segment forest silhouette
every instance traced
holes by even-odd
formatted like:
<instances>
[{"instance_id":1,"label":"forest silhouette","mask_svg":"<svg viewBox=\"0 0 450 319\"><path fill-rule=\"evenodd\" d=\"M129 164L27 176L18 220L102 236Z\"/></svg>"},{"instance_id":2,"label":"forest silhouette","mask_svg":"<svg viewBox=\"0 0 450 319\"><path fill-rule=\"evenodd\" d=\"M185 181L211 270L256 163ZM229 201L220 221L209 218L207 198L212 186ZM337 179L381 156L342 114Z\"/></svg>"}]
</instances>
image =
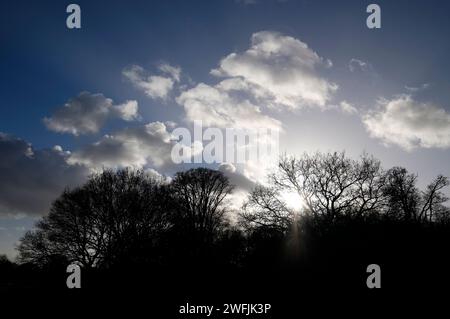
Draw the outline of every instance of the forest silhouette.
<instances>
[{"instance_id":1,"label":"forest silhouette","mask_svg":"<svg viewBox=\"0 0 450 319\"><path fill-rule=\"evenodd\" d=\"M447 198L442 191L450 184L446 176L437 176L423 191L417 187L417 176L400 167L383 169L380 161L366 154L352 160L342 152L306 154L300 157L283 156L276 171L269 175L267 184L255 187L239 211L231 211L230 198L234 187L222 172L205 168L196 168L177 173L170 179L159 178L140 170L108 170L92 175L84 185L66 190L54 201L48 214L37 222L34 229L27 232L19 242L17 262L11 262L5 257L0 258L0 285L3 291L19 291L26 289L66 291L66 267L72 263L80 264L82 272L82 290L103 291L131 291L149 289L153 294L177 296L181 299L187 295L210 296L223 294L237 296L288 298L305 291L369 291L366 285L368 264L379 264L382 271L382 289L396 291L444 288L449 282L450 209L445 205ZM295 211L283 201L282 194L295 191L302 199L303 207Z\"/></svg>"}]
</instances>

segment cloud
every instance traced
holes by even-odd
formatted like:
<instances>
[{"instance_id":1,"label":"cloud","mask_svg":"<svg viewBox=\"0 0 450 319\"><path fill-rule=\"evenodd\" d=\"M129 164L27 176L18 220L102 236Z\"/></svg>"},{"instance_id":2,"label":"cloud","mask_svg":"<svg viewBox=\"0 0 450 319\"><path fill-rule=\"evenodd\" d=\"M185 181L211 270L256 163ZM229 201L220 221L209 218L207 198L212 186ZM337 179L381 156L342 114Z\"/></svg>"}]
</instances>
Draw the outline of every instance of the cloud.
<instances>
[{"instance_id":1,"label":"cloud","mask_svg":"<svg viewBox=\"0 0 450 319\"><path fill-rule=\"evenodd\" d=\"M133 100L125 102L124 104L114 105L112 99L107 98L102 94L92 94L88 92L82 92L76 97L71 99L62 107L56 110L51 117L45 117L43 121L49 130L61 133L67 133L77 135L98 133L108 118L120 118L126 121L131 121L139 118L138 111L138 103Z\"/></svg>"},{"instance_id":2,"label":"cloud","mask_svg":"<svg viewBox=\"0 0 450 319\"><path fill-rule=\"evenodd\" d=\"M229 180L231 184L235 186L235 191L244 191L248 192L252 190L256 184L255 183L255 182L251 180L244 175L237 171L236 167L233 164L229 163L223 163L219 165L218 170L224 174Z\"/></svg>"},{"instance_id":3,"label":"cloud","mask_svg":"<svg viewBox=\"0 0 450 319\"><path fill-rule=\"evenodd\" d=\"M430 87L430 85L429 83L425 83L421 85L417 87L416 87L405 85L405 89L408 91L413 93L416 92L424 90Z\"/></svg>"},{"instance_id":4,"label":"cloud","mask_svg":"<svg viewBox=\"0 0 450 319\"><path fill-rule=\"evenodd\" d=\"M163 123L166 125L165 126L170 129L174 129L177 125L177 123L173 121L167 121Z\"/></svg>"},{"instance_id":5,"label":"cloud","mask_svg":"<svg viewBox=\"0 0 450 319\"><path fill-rule=\"evenodd\" d=\"M256 129L261 127L276 129L281 129L281 123L277 120L263 114L258 106L252 104L249 100L233 97L228 91L223 89L220 85L216 86L212 86L202 83L195 87L182 93L177 99L177 103L184 106L187 121L202 120L204 125L222 128L252 128Z\"/></svg>"},{"instance_id":6,"label":"cloud","mask_svg":"<svg viewBox=\"0 0 450 319\"><path fill-rule=\"evenodd\" d=\"M126 121L132 121L140 118L139 114L138 113L138 105L137 101L133 100L129 100L131 101L128 101L123 104L113 106L113 113L117 114L119 118L120 118Z\"/></svg>"},{"instance_id":7,"label":"cloud","mask_svg":"<svg viewBox=\"0 0 450 319\"><path fill-rule=\"evenodd\" d=\"M140 65L133 65L123 70L122 73L136 88L143 90L146 95L154 99L166 99L173 88L175 83L180 81L181 68L172 66L166 63L159 65L159 71L168 76L154 75L147 75L146 71Z\"/></svg>"},{"instance_id":8,"label":"cloud","mask_svg":"<svg viewBox=\"0 0 450 319\"><path fill-rule=\"evenodd\" d=\"M164 63L160 65L159 68L160 71L169 75L177 82L180 82L181 70L181 68L179 67L175 67L169 64L165 63Z\"/></svg>"},{"instance_id":9,"label":"cloud","mask_svg":"<svg viewBox=\"0 0 450 319\"><path fill-rule=\"evenodd\" d=\"M368 131L372 137L380 139L385 145L397 145L407 150L412 150L416 148L450 148L450 114L444 109L430 103L422 103L415 100L409 95L401 95L391 100L379 101L378 110L372 111L364 116L363 121Z\"/></svg>"},{"instance_id":10,"label":"cloud","mask_svg":"<svg viewBox=\"0 0 450 319\"><path fill-rule=\"evenodd\" d=\"M352 58L349 62L348 66L350 71L350 72L354 72L358 71L363 72L370 71L373 69L371 65L371 64L368 63L358 59Z\"/></svg>"},{"instance_id":11,"label":"cloud","mask_svg":"<svg viewBox=\"0 0 450 319\"><path fill-rule=\"evenodd\" d=\"M331 61L324 59L298 39L275 32L264 31L252 34L250 47L246 51L231 53L221 60L217 69L211 70L211 74L219 78L219 82L214 84L200 83L190 88L184 88L175 101L185 109L185 118L189 123L200 119L205 127L244 129L257 129L264 128L280 132L284 131L282 123L271 115L270 111L286 108L291 110L306 107L331 108L329 102L338 86L321 76L321 71L332 66ZM272 164L270 161L262 162L248 160L238 168L239 173L226 171L230 174L238 174L249 181L261 181ZM351 105L346 102L339 107L348 113L354 112ZM278 143L271 136L267 135L267 139L261 144ZM254 149L256 145L245 145L249 150Z\"/></svg>"},{"instance_id":12,"label":"cloud","mask_svg":"<svg viewBox=\"0 0 450 319\"><path fill-rule=\"evenodd\" d=\"M184 107L187 121L192 122L197 120L201 120L204 127L213 127L223 129L230 128L240 130L258 132L258 141L249 139L247 144L241 146L241 152L245 149L249 152L264 149L270 149L274 152L263 158L258 158L258 160L247 158L245 163L241 163L238 172L232 164L221 164L219 170L223 171L238 188L242 190L249 191L253 186L255 182L264 179L268 168L273 165L273 161L278 159L278 154L274 148L279 146L279 135L283 130L282 123L276 119L268 115L263 113L261 109L241 94L234 94L233 90L238 90L241 85L247 86L251 84L233 79L227 79L213 86L202 83L191 89L184 92L177 98L177 102ZM235 141L227 141L224 143L232 143Z\"/></svg>"},{"instance_id":13,"label":"cloud","mask_svg":"<svg viewBox=\"0 0 450 319\"><path fill-rule=\"evenodd\" d=\"M283 131L282 123L276 119L268 115L263 113L261 109L246 98L240 94L235 95L233 91L241 85L249 85L248 83L226 79L215 86L212 86L202 83L189 90L184 92L177 98L177 102L184 107L186 114L186 119L190 122L201 120L204 127L214 127L222 129L230 128L235 129L242 129L246 132L254 131L258 133L258 140L248 141L248 144L243 145L241 151L245 148L248 152L269 148L274 152L264 158L258 158L258 160L247 158L245 163L241 163L238 171L233 171L234 166L229 166L233 164L222 164L220 170L226 172L232 183L237 185L241 189L247 191L253 187L254 182L259 182L264 179L268 169L272 166L274 161L277 160L279 155L275 149L279 144L278 134Z\"/></svg>"},{"instance_id":14,"label":"cloud","mask_svg":"<svg viewBox=\"0 0 450 319\"><path fill-rule=\"evenodd\" d=\"M340 102L339 106L342 112L346 113L347 114L357 114L358 112L358 111L353 105L348 102L344 100Z\"/></svg>"},{"instance_id":15,"label":"cloud","mask_svg":"<svg viewBox=\"0 0 450 319\"><path fill-rule=\"evenodd\" d=\"M247 200L249 192L253 190L256 185L255 181L250 179L242 173L238 171L236 167L231 163L223 163L219 165L218 170L224 174L229 180L231 184L235 186L232 193L228 197L228 202L227 204L231 211L235 211L238 213L246 200ZM237 214L230 216L232 218L236 218Z\"/></svg>"},{"instance_id":16,"label":"cloud","mask_svg":"<svg viewBox=\"0 0 450 319\"><path fill-rule=\"evenodd\" d=\"M152 168L147 168L146 170L145 168L145 173L154 179L164 182L169 183L172 179L171 177L167 176L166 176L162 174L156 170Z\"/></svg>"},{"instance_id":17,"label":"cloud","mask_svg":"<svg viewBox=\"0 0 450 319\"><path fill-rule=\"evenodd\" d=\"M223 163L219 165L219 169L218 170L224 173L235 173L236 171L236 167L231 163Z\"/></svg>"},{"instance_id":18,"label":"cloud","mask_svg":"<svg viewBox=\"0 0 450 319\"><path fill-rule=\"evenodd\" d=\"M218 68L211 71L212 75L240 79L241 88L253 93L257 97L265 97L265 104L277 107L284 107L295 109L305 106L316 106L324 108L338 87L335 83L330 82L320 75L320 69L332 66L331 60L324 60L305 43L295 38L270 31L262 31L252 35L250 48L242 53L232 53L221 60Z\"/></svg>"},{"instance_id":19,"label":"cloud","mask_svg":"<svg viewBox=\"0 0 450 319\"><path fill-rule=\"evenodd\" d=\"M71 153L63 151L60 146L52 149L44 149L36 150L30 144L23 140L8 134L0 133L0 174L0 215L26 214L33 215L39 214L40 215L47 213L52 201L56 199L66 187L72 187L81 184L85 179L88 174L88 170L83 167L67 165L66 159Z\"/></svg>"},{"instance_id":20,"label":"cloud","mask_svg":"<svg viewBox=\"0 0 450 319\"><path fill-rule=\"evenodd\" d=\"M105 135L102 139L95 143L86 146L72 153L68 159L68 163L73 164L80 164L88 167L93 170L99 170L104 167L111 168L119 168L128 167L141 168L149 166L159 168L163 168L173 163L171 159L172 142L173 136L168 132L164 123L158 122L154 122L136 127L123 129L112 135Z\"/></svg>"}]
</instances>

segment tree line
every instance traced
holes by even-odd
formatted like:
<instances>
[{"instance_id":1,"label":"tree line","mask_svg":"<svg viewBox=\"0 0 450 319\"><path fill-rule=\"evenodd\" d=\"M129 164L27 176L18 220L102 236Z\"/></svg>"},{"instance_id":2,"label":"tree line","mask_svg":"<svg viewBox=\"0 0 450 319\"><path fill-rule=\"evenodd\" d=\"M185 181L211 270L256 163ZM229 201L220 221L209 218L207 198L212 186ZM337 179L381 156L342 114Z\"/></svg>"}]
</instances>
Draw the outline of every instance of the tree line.
<instances>
[{"instance_id":1,"label":"tree line","mask_svg":"<svg viewBox=\"0 0 450 319\"><path fill-rule=\"evenodd\" d=\"M92 175L85 184L73 189L67 189L54 201L48 214L37 222L34 229L27 232L18 245L18 264L13 264L4 258L0 260L0 267L8 274L27 273L63 274L66 266L71 263L78 263L93 282L105 274L125 276L128 283L136 279L164 283L172 280L201 281L207 283L210 279L236 282L245 278L256 285L279 282L288 277L303 284L342 284L360 286L363 282L365 266L375 261L391 269L390 276L395 278L398 285L408 283L410 272L416 270L439 276L449 264L446 252L450 241L450 209L445 205L447 198L443 191L450 184L447 177L439 175L422 191L417 187L417 176L401 167L395 167L385 170L379 160L366 154L357 159L350 158L343 152L306 154L300 157L284 156L280 158L278 169L269 175L266 184L255 186L240 210L236 212L229 208L234 187L222 172L205 168L196 168L176 173L172 179L159 178L140 170L125 169L116 171L108 170ZM300 210L292 209L283 199L283 193L296 193L303 203ZM421 278L417 275L415 285L433 283L433 275ZM405 269L411 262L418 266L405 273Z\"/></svg>"}]
</instances>

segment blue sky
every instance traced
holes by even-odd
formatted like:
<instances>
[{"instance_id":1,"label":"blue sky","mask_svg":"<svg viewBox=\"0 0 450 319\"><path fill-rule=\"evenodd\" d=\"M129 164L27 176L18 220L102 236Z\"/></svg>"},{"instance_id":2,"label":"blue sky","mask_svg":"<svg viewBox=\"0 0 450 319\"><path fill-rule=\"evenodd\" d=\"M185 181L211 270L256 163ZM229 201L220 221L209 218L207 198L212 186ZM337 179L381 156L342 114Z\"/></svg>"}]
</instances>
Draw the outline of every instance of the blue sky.
<instances>
[{"instance_id":1,"label":"blue sky","mask_svg":"<svg viewBox=\"0 0 450 319\"><path fill-rule=\"evenodd\" d=\"M422 187L439 173L449 174L450 146L450 103L449 58L450 4L443 1L375 1L381 8L382 28L375 30L366 28L366 6L374 1L296 1L292 0L218 1L77 1L81 8L82 26L81 30L69 30L65 24L67 3L59 1L19 1L4 1L0 15L0 133L0 172L4 176L0 182L0 253L14 254L13 245L35 219L45 214L46 208L64 186L80 184L95 165L120 167L129 163L169 175L180 167L165 164L166 137L170 134L170 121L187 127L202 112L206 120L211 113L198 103L217 93L239 106L246 100L261 109L249 121L278 125L283 128L280 144L282 150L292 154L318 150L324 151L345 150L353 157L366 151L381 159L385 167L401 165L418 174ZM133 150L123 146L128 137L136 141L145 124L155 140L144 145L154 158L126 155ZM225 79L254 86L236 97L218 85ZM241 167L232 173L252 182L258 182L260 177L248 167ZM279 75L280 70L287 70L281 79L293 85L295 94L289 94L270 76ZM112 136L113 147L108 144L111 157L91 145L97 142L105 143L104 134ZM264 47L269 44L278 47L275 55L262 58ZM83 105L82 109L57 113L65 106ZM231 120L237 113L228 104L224 108ZM270 98L256 97L255 86L263 90ZM233 122L240 126L246 123L241 117ZM214 99L214 108L226 101ZM90 113L90 108L98 108L102 113ZM222 125L211 117L211 126ZM311 91L299 87L306 82ZM91 126L82 126L90 118ZM214 74L213 69L219 70L221 75Z\"/></svg>"}]
</instances>

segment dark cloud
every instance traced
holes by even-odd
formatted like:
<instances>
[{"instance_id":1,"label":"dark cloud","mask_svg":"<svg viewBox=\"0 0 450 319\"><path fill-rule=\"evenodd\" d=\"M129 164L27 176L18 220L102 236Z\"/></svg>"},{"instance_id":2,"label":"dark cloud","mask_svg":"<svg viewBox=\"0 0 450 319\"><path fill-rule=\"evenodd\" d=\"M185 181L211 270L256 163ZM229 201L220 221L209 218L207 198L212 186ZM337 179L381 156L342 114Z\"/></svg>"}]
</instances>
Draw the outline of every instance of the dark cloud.
<instances>
[{"instance_id":1,"label":"dark cloud","mask_svg":"<svg viewBox=\"0 0 450 319\"><path fill-rule=\"evenodd\" d=\"M84 181L88 173L87 169L77 165L73 166L66 163L68 152L63 152L59 146L52 149L34 150L30 144L23 140L7 134L0 133L0 174L0 215L19 214L26 214L30 215L43 214L47 212L52 201L56 199L65 187L78 185Z\"/></svg>"}]
</instances>

